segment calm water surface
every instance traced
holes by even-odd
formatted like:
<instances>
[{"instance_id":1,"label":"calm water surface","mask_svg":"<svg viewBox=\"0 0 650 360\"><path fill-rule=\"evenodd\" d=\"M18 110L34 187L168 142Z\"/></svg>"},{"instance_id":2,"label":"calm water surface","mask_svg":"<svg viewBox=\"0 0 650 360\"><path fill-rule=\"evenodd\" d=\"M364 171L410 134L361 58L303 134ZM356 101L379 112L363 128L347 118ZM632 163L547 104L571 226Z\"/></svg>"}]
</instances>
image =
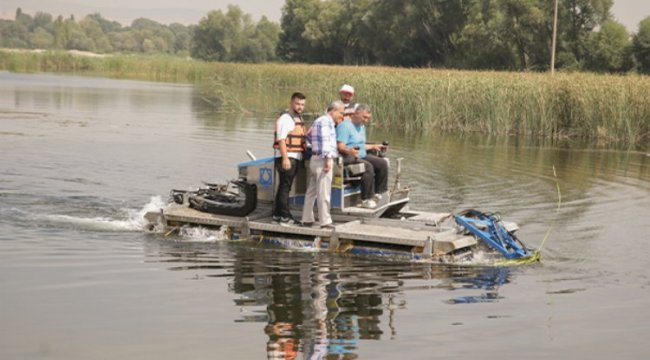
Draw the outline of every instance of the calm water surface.
<instances>
[{"instance_id":1,"label":"calm water surface","mask_svg":"<svg viewBox=\"0 0 650 360\"><path fill-rule=\"evenodd\" d=\"M26 75L0 72L0 359L96 359L317 358L414 359L479 357L485 359L522 358L647 358L650 327L650 159L647 148L625 151L572 144L546 144L507 138L436 136L403 137L372 128L371 139L392 141L391 157L405 157L403 182L414 187L412 208L455 212L470 207L500 212L520 224L520 239L538 247L548 229L553 228L539 265L511 268L444 266L323 253L286 251L219 240L219 233L197 230L172 239L142 231L142 213L164 205L169 189L194 186L202 180L217 181L236 177L234 164L246 160L245 148L260 156L270 155L273 116L215 112L202 101L199 91L190 86L38 74ZM559 212L554 165L563 200Z\"/></svg>"}]
</instances>

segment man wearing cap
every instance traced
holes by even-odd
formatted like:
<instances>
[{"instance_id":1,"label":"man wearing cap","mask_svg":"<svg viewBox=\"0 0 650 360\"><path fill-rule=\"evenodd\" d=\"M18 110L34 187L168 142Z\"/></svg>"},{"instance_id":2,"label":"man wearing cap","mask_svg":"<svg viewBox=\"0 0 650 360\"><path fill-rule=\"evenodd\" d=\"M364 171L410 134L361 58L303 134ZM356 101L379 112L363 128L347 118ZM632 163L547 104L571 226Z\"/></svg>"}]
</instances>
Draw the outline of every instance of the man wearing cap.
<instances>
[{"instance_id":1,"label":"man wearing cap","mask_svg":"<svg viewBox=\"0 0 650 360\"><path fill-rule=\"evenodd\" d=\"M387 196L388 164L385 159L371 154L367 154L367 150L381 150L381 145L374 145L366 144L366 134L365 125L370 119L372 114L369 106L365 104L357 104L351 117L344 120L337 128L337 141L338 151L343 157L344 164L358 163L359 162L364 163L365 171L361 178L361 190L362 206L368 208L375 208L377 205L377 201Z\"/></svg>"},{"instance_id":2,"label":"man wearing cap","mask_svg":"<svg viewBox=\"0 0 650 360\"><path fill-rule=\"evenodd\" d=\"M354 95L354 89L351 85L345 84L340 88L339 93L341 102L344 104L345 112L344 111L345 117L349 116L354 112L354 108L356 104L351 101Z\"/></svg>"},{"instance_id":3,"label":"man wearing cap","mask_svg":"<svg viewBox=\"0 0 650 360\"><path fill-rule=\"evenodd\" d=\"M310 161L310 174L308 182L308 188L305 194L305 198L302 216L302 223L305 225L313 225L314 221L314 204L316 201L319 217L321 227L325 227L332 226L332 219L330 213L330 203L332 179L332 173L333 161L338 156L335 126L343 120L344 104L340 101L333 101L328 106L325 114L315 120L312 126L308 132L307 137L312 146L312 155Z\"/></svg>"}]
</instances>

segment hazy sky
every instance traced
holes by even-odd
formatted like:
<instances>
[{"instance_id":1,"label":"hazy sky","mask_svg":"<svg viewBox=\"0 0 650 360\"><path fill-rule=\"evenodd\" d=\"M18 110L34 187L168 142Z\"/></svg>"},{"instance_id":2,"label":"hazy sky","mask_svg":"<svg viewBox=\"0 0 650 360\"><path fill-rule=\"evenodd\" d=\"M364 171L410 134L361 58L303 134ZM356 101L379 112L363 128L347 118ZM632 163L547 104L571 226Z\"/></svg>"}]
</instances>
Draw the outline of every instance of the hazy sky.
<instances>
[{"instance_id":1,"label":"hazy sky","mask_svg":"<svg viewBox=\"0 0 650 360\"><path fill-rule=\"evenodd\" d=\"M196 24L209 10L218 9L226 9L228 4L237 4L246 12L252 14L256 19L264 15L273 20L279 21L284 0L174 0L0 0L0 17L13 19L16 7L21 7L23 11L32 14L37 11L45 11L55 15L66 15L73 14L79 18L90 13L99 12L106 18L128 24L134 19L140 17L146 17L167 24L174 22L179 22L185 24ZM650 15L650 0L614 0L613 12L616 19L626 25L630 31L636 31L639 21Z\"/></svg>"}]
</instances>

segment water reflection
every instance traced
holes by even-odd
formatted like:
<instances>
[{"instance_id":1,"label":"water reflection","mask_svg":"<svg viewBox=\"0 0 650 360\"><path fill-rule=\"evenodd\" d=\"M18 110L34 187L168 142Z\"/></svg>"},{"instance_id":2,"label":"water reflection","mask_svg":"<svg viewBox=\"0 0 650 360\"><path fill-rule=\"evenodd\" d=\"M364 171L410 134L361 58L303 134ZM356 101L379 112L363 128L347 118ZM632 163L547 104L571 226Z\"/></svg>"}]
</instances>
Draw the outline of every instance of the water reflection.
<instances>
[{"instance_id":1,"label":"water reflection","mask_svg":"<svg viewBox=\"0 0 650 360\"><path fill-rule=\"evenodd\" d=\"M293 359L299 357L310 359L356 359L360 341L395 338L399 331L394 321L397 312L407 308L407 298L410 293L424 291L431 295L433 306L437 303L441 306L499 301L503 298L499 293L500 287L511 282L512 272L507 268L488 268L434 265L421 263L393 262L373 258L324 253L310 253L281 251L251 244L215 243L208 244L164 241L150 246L148 257L155 262L171 263L170 270L196 272L195 279L227 279L228 291L238 295L232 300L242 314L235 322L265 324L259 327L268 337L265 347L269 359Z\"/></svg>"}]
</instances>

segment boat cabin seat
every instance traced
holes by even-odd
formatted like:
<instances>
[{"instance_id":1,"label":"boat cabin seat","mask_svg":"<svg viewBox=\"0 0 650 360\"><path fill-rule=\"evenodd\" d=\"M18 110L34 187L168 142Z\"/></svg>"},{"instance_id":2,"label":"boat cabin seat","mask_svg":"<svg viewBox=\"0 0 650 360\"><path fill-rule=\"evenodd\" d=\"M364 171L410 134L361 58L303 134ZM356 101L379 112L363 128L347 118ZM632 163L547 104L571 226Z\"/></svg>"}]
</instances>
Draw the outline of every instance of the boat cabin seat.
<instances>
[{"instance_id":1,"label":"boat cabin seat","mask_svg":"<svg viewBox=\"0 0 650 360\"><path fill-rule=\"evenodd\" d=\"M352 182L361 180L361 176L365 171L365 165L362 163L356 163L352 164L344 165L342 157L338 157L335 162L334 169L334 176L338 176L342 178L344 184L348 184Z\"/></svg>"},{"instance_id":2,"label":"boat cabin seat","mask_svg":"<svg viewBox=\"0 0 650 360\"><path fill-rule=\"evenodd\" d=\"M366 170L364 163L357 163L344 165L342 157L338 157L334 163L333 170L333 178L331 203L332 209L336 208L345 211L350 208L357 207L361 202L361 182L362 176Z\"/></svg>"}]
</instances>

